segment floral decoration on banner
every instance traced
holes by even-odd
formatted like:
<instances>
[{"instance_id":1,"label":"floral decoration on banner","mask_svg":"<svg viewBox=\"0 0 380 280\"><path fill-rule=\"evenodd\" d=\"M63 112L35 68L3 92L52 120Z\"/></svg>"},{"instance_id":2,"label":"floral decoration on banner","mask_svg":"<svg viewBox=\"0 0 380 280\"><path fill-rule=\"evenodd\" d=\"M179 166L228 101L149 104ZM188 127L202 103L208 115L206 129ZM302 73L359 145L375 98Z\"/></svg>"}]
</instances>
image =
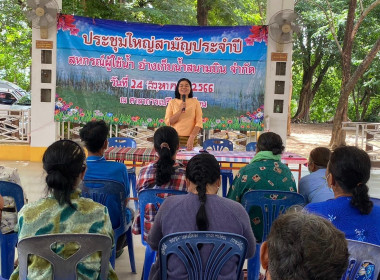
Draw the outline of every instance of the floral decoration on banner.
<instances>
[{"instance_id":1,"label":"floral decoration on banner","mask_svg":"<svg viewBox=\"0 0 380 280\"><path fill-rule=\"evenodd\" d=\"M56 93L55 112L55 121L60 122L86 123L90 121L103 120L111 124L124 125L152 127L159 127L165 125L164 119L160 118L150 118L144 119L139 116L126 115L124 114L116 115L110 112L102 112L99 110L90 111L74 106L72 102L67 102Z\"/></svg>"},{"instance_id":2,"label":"floral decoration on banner","mask_svg":"<svg viewBox=\"0 0 380 280\"><path fill-rule=\"evenodd\" d=\"M62 29L64 31L70 31L70 35L78 36L79 30L76 26L77 25L73 24L75 20L73 15L66 15L60 14L58 18L57 27L57 31Z\"/></svg>"},{"instance_id":3,"label":"floral decoration on banner","mask_svg":"<svg viewBox=\"0 0 380 280\"><path fill-rule=\"evenodd\" d=\"M71 102L67 102L56 93L55 112L55 121L60 122L86 123L90 121L103 120L110 124L149 127L158 127L166 125L163 118L143 118L137 115L130 115L120 114L116 115L110 112L101 112L100 110L88 111L76 106ZM251 113L247 111L246 116L242 115L232 118L212 118L204 117L202 120L204 129L236 130L253 131L262 131L264 126L263 121L263 106L260 106L257 110Z\"/></svg>"},{"instance_id":4,"label":"floral decoration on banner","mask_svg":"<svg viewBox=\"0 0 380 280\"><path fill-rule=\"evenodd\" d=\"M250 29L251 34L246 38L244 39L246 43L247 46L254 46L255 41L256 42L260 43L264 41L267 46L268 40L268 27L266 26L252 26Z\"/></svg>"}]
</instances>

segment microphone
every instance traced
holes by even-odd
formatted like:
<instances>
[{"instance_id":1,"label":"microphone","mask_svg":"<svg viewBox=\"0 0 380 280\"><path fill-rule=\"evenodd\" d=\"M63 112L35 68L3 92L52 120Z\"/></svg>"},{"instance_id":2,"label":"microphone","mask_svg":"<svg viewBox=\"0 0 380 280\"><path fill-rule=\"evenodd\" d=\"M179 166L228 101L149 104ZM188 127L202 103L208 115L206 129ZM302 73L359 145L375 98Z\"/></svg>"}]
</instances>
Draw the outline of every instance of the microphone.
<instances>
[{"instance_id":1,"label":"microphone","mask_svg":"<svg viewBox=\"0 0 380 280\"><path fill-rule=\"evenodd\" d=\"M182 96L182 101L185 102L186 102L186 95L182 95L181 98ZM182 108L182 112L185 112L185 108Z\"/></svg>"}]
</instances>

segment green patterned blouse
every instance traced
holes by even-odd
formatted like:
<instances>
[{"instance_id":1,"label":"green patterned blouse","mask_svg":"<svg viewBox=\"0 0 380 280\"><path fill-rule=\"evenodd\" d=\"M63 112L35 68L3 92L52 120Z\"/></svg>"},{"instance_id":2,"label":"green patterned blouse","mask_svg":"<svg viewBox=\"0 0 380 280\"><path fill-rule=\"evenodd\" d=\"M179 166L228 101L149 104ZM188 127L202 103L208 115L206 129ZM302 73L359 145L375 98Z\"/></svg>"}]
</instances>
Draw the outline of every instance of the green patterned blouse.
<instances>
[{"instance_id":1,"label":"green patterned blouse","mask_svg":"<svg viewBox=\"0 0 380 280\"><path fill-rule=\"evenodd\" d=\"M276 190L297 192L295 180L289 168L280 161L271 159L266 159L252 162L248 165L240 169L234 180L233 184L228 191L227 197L240 203L242 197L247 191L254 190ZM253 206L249 214L253 231L258 242L261 242L263 229L261 209Z\"/></svg>"},{"instance_id":2,"label":"green patterned blouse","mask_svg":"<svg viewBox=\"0 0 380 280\"><path fill-rule=\"evenodd\" d=\"M15 229L18 233L19 240L25 238L44 234L65 233L97 233L109 236L114 244L113 232L107 208L100 204L92 201L91 199L80 197L80 190L75 190L71 195L72 204L76 207L76 210L66 204L61 206L55 198L51 197L41 199L33 203L27 204L22 208L18 215L18 223ZM37 256L30 256L28 262L28 279L39 280L45 280L52 279L52 268L49 262ZM78 265L78 279L85 280L90 280L98 279L100 267L100 253L98 252L82 260ZM60 243L56 247L56 253L64 258L71 256L77 249L76 244L68 244L63 247ZM109 263L109 270L108 279L113 280L117 279L117 275ZM18 279L18 266L12 274L10 279L14 280Z\"/></svg>"}]
</instances>

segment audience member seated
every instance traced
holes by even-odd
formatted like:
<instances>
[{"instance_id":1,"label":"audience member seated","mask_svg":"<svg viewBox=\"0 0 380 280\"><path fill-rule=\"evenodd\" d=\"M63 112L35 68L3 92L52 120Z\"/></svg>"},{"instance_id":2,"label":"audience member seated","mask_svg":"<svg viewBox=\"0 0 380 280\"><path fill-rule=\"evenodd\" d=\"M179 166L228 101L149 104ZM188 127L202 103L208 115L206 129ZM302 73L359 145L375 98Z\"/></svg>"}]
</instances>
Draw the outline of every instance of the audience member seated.
<instances>
[{"instance_id":1,"label":"audience member seated","mask_svg":"<svg viewBox=\"0 0 380 280\"><path fill-rule=\"evenodd\" d=\"M15 226L17 223L17 212L15 202L13 197L5 196L1 196L0 200L1 200L3 204L2 208L3 215L2 213L1 225L0 229L3 234L10 233L14 231ZM5 181L15 183L21 186L21 181L17 169L4 166L0 166L0 181ZM25 191L24 193L25 202L27 201Z\"/></svg>"},{"instance_id":2,"label":"audience member seated","mask_svg":"<svg viewBox=\"0 0 380 280\"><path fill-rule=\"evenodd\" d=\"M233 184L230 188L227 197L240 203L242 197L247 191L254 190L272 190L297 192L295 180L289 168L281 162L281 155L284 149L283 143L281 138L278 134L271 132L267 132L260 135L256 148L256 154L250 164L240 169L234 180ZM261 211L259 207L253 207L249 215L255 226L253 228L256 239L261 243L263 228Z\"/></svg>"},{"instance_id":3,"label":"audience member seated","mask_svg":"<svg viewBox=\"0 0 380 280\"><path fill-rule=\"evenodd\" d=\"M310 152L308 164L308 169L311 174L304 176L299 182L299 193L303 195L306 199L307 203L312 203L325 201L334 197L332 190L328 187L325 176L326 174L326 170L329 159L331 153L329 149L324 147L317 147Z\"/></svg>"},{"instance_id":4,"label":"audience member seated","mask_svg":"<svg viewBox=\"0 0 380 280\"><path fill-rule=\"evenodd\" d=\"M125 185L126 197L129 197L130 190L129 185L128 174L126 166L122 163L111 161L107 161L104 157L104 152L108 146L108 142L107 138L109 134L109 126L102 120L98 121L92 121L87 123L80 131L80 139L83 141L88 152L87 163L87 169L84 180L89 180L96 179L117 181ZM118 228L120 223L120 218L119 208L116 204L113 208L112 205L107 205L108 208L113 228ZM120 236L117 242L116 252L117 257L121 254L123 249L126 245L126 234ZM133 212L130 208L126 207L126 223L129 223L133 217Z\"/></svg>"},{"instance_id":5,"label":"audience member seated","mask_svg":"<svg viewBox=\"0 0 380 280\"><path fill-rule=\"evenodd\" d=\"M329 200L322 202L309 204L304 208L312 213L320 215L331 221L336 227L345 233L347 239L357 240L378 245L380 245L380 206L374 205L368 195L368 188L366 184L370 177L371 162L367 153L361 149L351 146L343 146L335 149L330 157L326 173L327 183L334 193L335 199Z\"/></svg>"},{"instance_id":6,"label":"audience member seated","mask_svg":"<svg viewBox=\"0 0 380 280\"><path fill-rule=\"evenodd\" d=\"M154 134L154 147L159 157L157 161L141 168L138 177L136 187L138 192L147 189L155 188L164 189L172 189L184 191L187 191L186 182L185 169L184 165L176 161L176 155L179 148L179 136L174 128L167 126L159 127ZM145 209L144 224L144 240L146 240L154 220L154 218L157 212L156 208L152 204L147 204ZM141 234L140 221L140 217L138 214L134 222L133 233L136 234Z\"/></svg>"},{"instance_id":7,"label":"audience member seated","mask_svg":"<svg viewBox=\"0 0 380 280\"><path fill-rule=\"evenodd\" d=\"M302 212L293 212L281 215L276 219L272 225L267 241L263 242L261 247L260 258L262 266L266 272L266 280L340 280L348 265L348 261L349 255L347 246L347 242L343 233L337 229L328 221L320 217Z\"/></svg>"},{"instance_id":8,"label":"audience member seated","mask_svg":"<svg viewBox=\"0 0 380 280\"><path fill-rule=\"evenodd\" d=\"M248 215L243 207L239 204L231 200L218 196L217 193L220 186L220 170L219 163L212 154L200 154L193 157L188 163L186 170L186 177L189 194L168 197L161 206L156 216L154 224L148 237L148 243L153 250L157 250L160 240L166 235L177 232L190 231L216 231L234 233L244 236L248 240L248 245L246 258L250 258L254 255L256 243L250 224ZM175 255L169 258L168 269L168 279L187 279L186 269ZM222 269L218 279L232 279L236 269L236 260L231 259ZM158 259L152 267L149 279L159 279L160 272L159 261ZM206 258L210 252L209 246L202 246L201 254Z\"/></svg>"},{"instance_id":9,"label":"audience member seated","mask_svg":"<svg viewBox=\"0 0 380 280\"><path fill-rule=\"evenodd\" d=\"M75 142L68 140L60 140L49 146L43 156L43 167L46 173L46 180L48 196L35 202L24 205L18 215L18 224L14 230L18 230L18 236L19 240L29 237L44 234L67 233L96 233L108 236L113 240L113 231L107 208L89 199L80 197L80 190L77 188L84 176L86 169L85 154L82 148ZM39 280L52 279L52 268L49 262L37 256L30 256L28 266L28 279ZM78 267L79 279L98 279L100 268L100 262L101 258L98 252L86 258ZM67 244L56 253L64 258L69 257L76 249L75 245ZM117 276L109 263L109 272L108 279L117 279ZM18 279L18 268L16 268L10 279L14 280Z\"/></svg>"}]
</instances>

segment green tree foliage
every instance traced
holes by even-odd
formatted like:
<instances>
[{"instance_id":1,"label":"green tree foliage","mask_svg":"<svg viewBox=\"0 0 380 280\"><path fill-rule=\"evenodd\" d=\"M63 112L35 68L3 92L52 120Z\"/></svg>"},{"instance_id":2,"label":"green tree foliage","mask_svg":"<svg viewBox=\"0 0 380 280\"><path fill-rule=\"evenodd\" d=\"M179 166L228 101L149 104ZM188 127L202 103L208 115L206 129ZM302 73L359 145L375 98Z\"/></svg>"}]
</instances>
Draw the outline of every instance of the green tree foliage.
<instances>
[{"instance_id":1,"label":"green tree foliage","mask_svg":"<svg viewBox=\"0 0 380 280\"><path fill-rule=\"evenodd\" d=\"M298 0L295 7L302 18L304 29L294 46L293 65L293 98L296 102L291 103L300 107L302 103L301 95L305 87L305 74L316 66L315 71L312 76L311 84L313 89L319 78L323 64L327 62L331 64L322 81L309 108L310 120L315 121L321 121L332 120L332 117L337 111L340 106L342 92L347 91L346 85L351 84L351 95L346 93L348 118L353 121L366 120L377 120L379 111L379 86L377 82L379 78L379 62L378 55L368 64L368 55L377 43L380 37L380 24L378 20L380 18L378 0L367 0L357 1L356 9L351 22L351 27L347 27L347 21L349 6L354 1L340 0ZM352 28L350 39L348 39L346 32L347 28ZM318 65L314 65L320 55L324 54ZM348 62L343 63L343 59L349 57ZM366 13L373 4L375 8ZM350 52L347 51L351 43L352 47ZM314 90L309 90L310 95ZM296 110L293 106L292 113Z\"/></svg>"},{"instance_id":2,"label":"green tree foliage","mask_svg":"<svg viewBox=\"0 0 380 280\"><path fill-rule=\"evenodd\" d=\"M338 52L336 47L332 40L327 37L329 27L323 14L319 13L319 9L320 1L316 0L311 3L307 1L299 1L296 7L296 11L300 17L301 31L296 40L294 46L293 58L294 62L293 69L296 69L297 75L293 75L293 83L298 86L293 89L297 91L296 95L298 102L298 107L293 117L293 121L301 121L305 122L310 120L309 111L314 98L322 84L330 67L334 65L335 58Z\"/></svg>"},{"instance_id":3,"label":"green tree foliage","mask_svg":"<svg viewBox=\"0 0 380 280\"><path fill-rule=\"evenodd\" d=\"M14 82L24 89L29 90L30 86L29 78L30 74L29 68L31 64L31 57L30 53L31 45L31 31L26 18L22 10L23 8L23 2L12 0L1 0L0 5L0 78L12 82Z\"/></svg>"},{"instance_id":4,"label":"green tree foliage","mask_svg":"<svg viewBox=\"0 0 380 280\"><path fill-rule=\"evenodd\" d=\"M161 24L190 25L197 25L197 1L193 0L134 0L116 1L94 0L63 0L63 6L62 13L79 15L89 17L138 22ZM234 1L222 0L199 0L199 3L208 5L210 8L208 12L208 25L242 25L259 24L262 19L260 12L262 6L258 7L260 1L238 0Z\"/></svg>"}]
</instances>

